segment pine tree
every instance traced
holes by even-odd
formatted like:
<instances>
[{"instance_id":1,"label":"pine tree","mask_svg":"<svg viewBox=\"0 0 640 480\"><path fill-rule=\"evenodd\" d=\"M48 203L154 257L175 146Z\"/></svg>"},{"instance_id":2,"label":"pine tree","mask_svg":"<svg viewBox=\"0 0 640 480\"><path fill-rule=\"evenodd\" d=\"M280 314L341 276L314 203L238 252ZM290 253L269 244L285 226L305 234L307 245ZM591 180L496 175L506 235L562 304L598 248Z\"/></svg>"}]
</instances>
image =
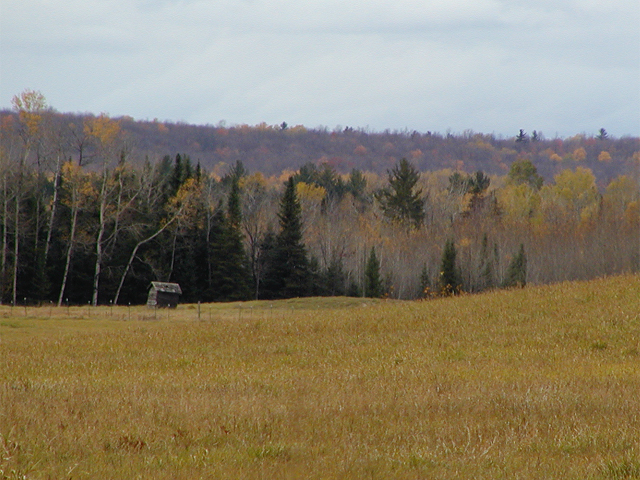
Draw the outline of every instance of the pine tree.
<instances>
[{"instance_id":1,"label":"pine tree","mask_svg":"<svg viewBox=\"0 0 640 480\"><path fill-rule=\"evenodd\" d=\"M372 247L366 264L364 273L365 277L365 296L371 298L380 298L383 294L383 288L380 273L380 263L376 255L374 246Z\"/></svg>"},{"instance_id":2,"label":"pine tree","mask_svg":"<svg viewBox=\"0 0 640 480\"><path fill-rule=\"evenodd\" d=\"M459 272L456 263L457 252L453 240L449 239L445 244L442 257L441 268L441 290L444 295L454 295L459 293L462 286Z\"/></svg>"},{"instance_id":3,"label":"pine tree","mask_svg":"<svg viewBox=\"0 0 640 480\"><path fill-rule=\"evenodd\" d=\"M401 223L406 222L417 228L422 223L424 216L424 205L425 201L421 198L422 190L416 187L420 174L404 157L389 173L389 187L384 189L377 194L376 198L380 203L382 209L386 216L393 220Z\"/></svg>"},{"instance_id":4,"label":"pine tree","mask_svg":"<svg viewBox=\"0 0 640 480\"><path fill-rule=\"evenodd\" d=\"M507 269L506 276L503 286L506 287L523 287L526 285L527 265L527 261L523 244L521 244L518 252L509 265Z\"/></svg>"},{"instance_id":5,"label":"pine tree","mask_svg":"<svg viewBox=\"0 0 640 480\"><path fill-rule=\"evenodd\" d=\"M265 276L264 283L265 294L270 298L285 298L300 297L308 295L310 291L311 274L305 246L302 241L301 207L296 194L294 179L290 177L285 186L285 191L280 204L279 219L281 230L276 239L271 265Z\"/></svg>"}]
</instances>

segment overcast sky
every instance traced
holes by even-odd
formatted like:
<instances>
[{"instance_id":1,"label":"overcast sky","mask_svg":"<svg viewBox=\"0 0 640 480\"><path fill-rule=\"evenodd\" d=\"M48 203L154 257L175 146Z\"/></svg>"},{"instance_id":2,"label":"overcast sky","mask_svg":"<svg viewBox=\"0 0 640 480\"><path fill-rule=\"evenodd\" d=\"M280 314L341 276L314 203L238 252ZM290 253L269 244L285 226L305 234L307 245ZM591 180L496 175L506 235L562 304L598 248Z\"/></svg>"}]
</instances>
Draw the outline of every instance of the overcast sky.
<instances>
[{"instance_id":1,"label":"overcast sky","mask_svg":"<svg viewBox=\"0 0 640 480\"><path fill-rule=\"evenodd\" d=\"M42 91L51 106L62 112L86 112L203 124L256 124L261 123L335 127L339 125L384 130L411 130L461 133L466 130L512 136L519 130L543 132L546 137L593 134L603 126L612 136L640 135L640 2L636 0L371 0L365 1L309 0L1 0L0 9L0 107L8 108L12 97L27 88Z\"/></svg>"}]
</instances>

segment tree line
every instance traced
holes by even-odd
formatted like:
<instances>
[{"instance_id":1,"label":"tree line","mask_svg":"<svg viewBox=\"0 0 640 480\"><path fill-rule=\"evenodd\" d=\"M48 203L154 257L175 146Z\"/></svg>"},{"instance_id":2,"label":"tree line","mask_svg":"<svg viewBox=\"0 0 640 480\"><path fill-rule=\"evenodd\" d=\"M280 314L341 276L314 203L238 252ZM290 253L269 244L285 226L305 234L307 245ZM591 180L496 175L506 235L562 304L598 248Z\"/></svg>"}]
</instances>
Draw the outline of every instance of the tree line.
<instances>
[{"instance_id":1,"label":"tree line","mask_svg":"<svg viewBox=\"0 0 640 480\"><path fill-rule=\"evenodd\" d=\"M401 158L383 175L355 168L342 174L329 162L307 162L298 169L267 177L237 161L219 175L182 153L141 159L128 142L119 122L106 116L87 117L81 127L61 124L40 93L27 91L14 99L14 114L2 119L0 206L0 297L4 303L38 302L110 304L143 303L151 280L180 282L186 302L283 298L312 295L389 296L395 298L420 298L536 283L587 278L626 271L638 271L640 251L638 176L622 174L599 188L594 173L583 165L561 170L547 183L526 153L516 156L505 176L452 168L421 172L415 159Z\"/></svg>"}]
</instances>

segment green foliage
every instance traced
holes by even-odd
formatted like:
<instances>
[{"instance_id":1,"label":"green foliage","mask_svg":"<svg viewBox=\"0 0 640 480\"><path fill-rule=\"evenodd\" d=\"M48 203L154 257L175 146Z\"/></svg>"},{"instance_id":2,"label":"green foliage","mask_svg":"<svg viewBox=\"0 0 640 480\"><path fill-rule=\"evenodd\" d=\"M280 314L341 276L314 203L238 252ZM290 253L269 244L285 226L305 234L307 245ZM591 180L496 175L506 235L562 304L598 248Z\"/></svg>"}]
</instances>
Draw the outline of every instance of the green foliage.
<instances>
[{"instance_id":1,"label":"green foliage","mask_svg":"<svg viewBox=\"0 0 640 480\"><path fill-rule=\"evenodd\" d=\"M425 214L424 209L425 200L421 198L422 190L416 187L420 176L416 168L403 158L392 170L388 172L389 178L388 177L389 186L381 190L376 196L385 215L392 220L401 223L407 223L417 228L422 223Z\"/></svg>"},{"instance_id":2,"label":"green foliage","mask_svg":"<svg viewBox=\"0 0 640 480\"><path fill-rule=\"evenodd\" d=\"M598 133L597 138L600 140L605 140L608 138L608 134L606 130L604 128L600 128Z\"/></svg>"},{"instance_id":3,"label":"green foliage","mask_svg":"<svg viewBox=\"0 0 640 480\"><path fill-rule=\"evenodd\" d=\"M494 257L493 259L489 246L489 242L486 232L483 236L479 258L478 270L479 274L479 281L478 290L480 291L492 288L495 284L494 273Z\"/></svg>"},{"instance_id":4,"label":"green foliage","mask_svg":"<svg viewBox=\"0 0 640 480\"><path fill-rule=\"evenodd\" d=\"M505 280L503 284L504 287L523 287L526 285L527 267L527 261L523 244L521 244L517 254L514 257L510 263L507 270Z\"/></svg>"},{"instance_id":5,"label":"green foliage","mask_svg":"<svg viewBox=\"0 0 640 480\"><path fill-rule=\"evenodd\" d=\"M362 198L364 194L367 184L366 179L363 174L360 170L354 168L351 172L349 178L346 188L355 198Z\"/></svg>"},{"instance_id":6,"label":"green foliage","mask_svg":"<svg viewBox=\"0 0 640 480\"><path fill-rule=\"evenodd\" d=\"M457 195L463 195L470 193L476 196L483 195L490 185L490 178L480 170L471 175L466 175L460 172L454 172L449 178L449 185L448 189L449 193Z\"/></svg>"},{"instance_id":7,"label":"green foliage","mask_svg":"<svg viewBox=\"0 0 640 480\"><path fill-rule=\"evenodd\" d=\"M263 293L262 298L285 298L300 297L308 295L310 290L311 273L305 246L302 239L301 207L296 192L294 180L291 176L285 185L285 191L280 204L280 210L278 216L281 230L276 238L275 245L269 267L265 275Z\"/></svg>"},{"instance_id":8,"label":"green foliage","mask_svg":"<svg viewBox=\"0 0 640 480\"><path fill-rule=\"evenodd\" d=\"M242 161L238 160L233 167L230 168L229 172L222 177L221 181L223 185L230 185L238 182L249 174Z\"/></svg>"},{"instance_id":9,"label":"green foliage","mask_svg":"<svg viewBox=\"0 0 640 480\"><path fill-rule=\"evenodd\" d=\"M542 187L544 180L540 175L538 175L537 169L529 159L522 159L511 164L508 176L508 183L516 185L527 184L534 190L538 190Z\"/></svg>"},{"instance_id":10,"label":"green foliage","mask_svg":"<svg viewBox=\"0 0 640 480\"><path fill-rule=\"evenodd\" d=\"M440 281L441 293L444 295L455 295L461 292L462 284L460 274L456 263L457 251L453 239L448 239L445 244L442 256L440 275Z\"/></svg>"},{"instance_id":11,"label":"green foliage","mask_svg":"<svg viewBox=\"0 0 640 480\"><path fill-rule=\"evenodd\" d=\"M419 298L426 298L430 295L431 291L431 281L428 266L424 264L420 274L419 282L420 286Z\"/></svg>"},{"instance_id":12,"label":"green foliage","mask_svg":"<svg viewBox=\"0 0 640 480\"><path fill-rule=\"evenodd\" d=\"M327 163L322 164L320 170L314 163L307 163L301 167L298 173L293 176L293 180L295 184L302 182L324 188L329 199L339 200L343 196L347 189L343 181L332 166Z\"/></svg>"},{"instance_id":13,"label":"green foliage","mask_svg":"<svg viewBox=\"0 0 640 480\"><path fill-rule=\"evenodd\" d=\"M193 178L193 173L191 163L189 156L177 154L175 158L173 169L169 182L170 188L169 192L171 196L175 196L179 189L188 179Z\"/></svg>"},{"instance_id":14,"label":"green foliage","mask_svg":"<svg viewBox=\"0 0 640 480\"><path fill-rule=\"evenodd\" d=\"M372 247L366 264L364 273L365 277L365 297L374 298L380 298L383 294L383 289L380 271L380 263L376 255L374 246Z\"/></svg>"}]
</instances>

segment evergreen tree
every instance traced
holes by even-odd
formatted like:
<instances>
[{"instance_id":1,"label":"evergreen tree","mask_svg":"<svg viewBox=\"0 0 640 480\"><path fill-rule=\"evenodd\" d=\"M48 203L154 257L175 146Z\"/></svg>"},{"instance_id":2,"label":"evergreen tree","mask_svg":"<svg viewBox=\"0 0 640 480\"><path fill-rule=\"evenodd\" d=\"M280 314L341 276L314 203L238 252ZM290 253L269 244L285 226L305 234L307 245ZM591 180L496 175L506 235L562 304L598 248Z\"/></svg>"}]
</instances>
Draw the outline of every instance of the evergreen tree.
<instances>
[{"instance_id":1,"label":"evergreen tree","mask_svg":"<svg viewBox=\"0 0 640 480\"><path fill-rule=\"evenodd\" d=\"M423 266L420 276L420 289L419 298L426 298L430 295L431 283L429 271L426 262Z\"/></svg>"},{"instance_id":2,"label":"evergreen tree","mask_svg":"<svg viewBox=\"0 0 640 480\"><path fill-rule=\"evenodd\" d=\"M264 235L260 243L253 273L253 283L255 295L255 299L270 298L275 298L277 291L272 290L268 277L265 285L265 278L271 269L273 262L276 244L276 236L270 227Z\"/></svg>"},{"instance_id":3,"label":"evergreen tree","mask_svg":"<svg viewBox=\"0 0 640 480\"><path fill-rule=\"evenodd\" d=\"M518 134L516 137L516 142L522 143L526 143L528 140L527 134L525 133L523 129L520 129Z\"/></svg>"},{"instance_id":4,"label":"evergreen tree","mask_svg":"<svg viewBox=\"0 0 640 480\"><path fill-rule=\"evenodd\" d=\"M360 199L363 197L367 182L363 174L360 170L353 168L349 176L349 179L346 186L346 190L350 192L354 197Z\"/></svg>"},{"instance_id":5,"label":"evergreen tree","mask_svg":"<svg viewBox=\"0 0 640 480\"><path fill-rule=\"evenodd\" d=\"M608 138L608 134L607 132L604 128L600 128L597 137L600 140L605 140Z\"/></svg>"},{"instance_id":6,"label":"evergreen tree","mask_svg":"<svg viewBox=\"0 0 640 480\"><path fill-rule=\"evenodd\" d=\"M442 257L441 266L441 290L444 295L454 295L459 293L462 286L459 272L456 263L456 258L457 254L454 242L451 238L445 244Z\"/></svg>"},{"instance_id":7,"label":"evergreen tree","mask_svg":"<svg viewBox=\"0 0 640 480\"><path fill-rule=\"evenodd\" d=\"M373 298L380 298L383 294L383 288L380 273L380 263L376 255L374 246L372 247L366 264L364 273L365 277L365 287L364 292L366 297Z\"/></svg>"},{"instance_id":8,"label":"evergreen tree","mask_svg":"<svg viewBox=\"0 0 640 480\"><path fill-rule=\"evenodd\" d=\"M531 161L527 159L523 159L512 163L508 175L508 183L516 185L526 184L535 190L539 190L542 186L544 179L538 174L537 169Z\"/></svg>"},{"instance_id":9,"label":"evergreen tree","mask_svg":"<svg viewBox=\"0 0 640 480\"><path fill-rule=\"evenodd\" d=\"M344 270L343 263L338 255L333 256L326 269L322 272L320 280L321 289L320 295L333 296L342 296L346 294L346 286L347 276Z\"/></svg>"},{"instance_id":10,"label":"evergreen tree","mask_svg":"<svg viewBox=\"0 0 640 480\"><path fill-rule=\"evenodd\" d=\"M174 196L178 191L183 182L184 178L184 169L181 155L177 153L175 160L170 182L170 196Z\"/></svg>"},{"instance_id":11,"label":"evergreen tree","mask_svg":"<svg viewBox=\"0 0 640 480\"><path fill-rule=\"evenodd\" d=\"M308 295L310 291L311 274L305 246L302 241L301 207L296 194L294 179L290 177L285 186L285 191L280 204L279 219L281 230L277 237L272 259L264 280L264 292L271 298L285 298L300 297Z\"/></svg>"},{"instance_id":12,"label":"evergreen tree","mask_svg":"<svg viewBox=\"0 0 640 480\"><path fill-rule=\"evenodd\" d=\"M224 242L226 259L224 265L224 276L229 292L226 296L226 300L242 300L250 298L250 276L246 253L245 253L241 228L241 219L242 221L239 182L239 178L235 177L232 182L228 202L228 211L226 220L224 224Z\"/></svg>"},{"instance_id":13,"label":"evergreen tree","mask_svg":"<svg viewBox=\"0 0 640 480\"><path fill-rule=\"evenodd\" d=\"M479 283L478 288L480 291L494 287L494 278L493 280L494 272L493 261L491 257L491 253L489 250L489 242L486 232L483 236L479 258L478 270L479 274Z\"/></svg>"},{"instance_id":14,"label":"evergreen tree","mask_svg":"<svg viewBox=\"0 0 640 480\"><path fill-rule=\"evenodd\" d=\"M375 196L380 203L384 214L394 221L401 222L407 222L416 228L422 223L424 216L424 205L425 201L421 198L422 190L416 187L420 175L416 168L403 158L389 173L389 187L384 189Z\"/></svg>"},{"instance_id":15,"label":"evergreen tree","mask_svg":"<svg viewBox=\"0 0 640 480\"><path fill-rule=\"evenodd\" d=\"M249 172L244 166L244 165L239 159L236 163L229 171L221 180L223 185L229 185L236 181L240 181L244 177L248 176Z\"/></svg>"},{"instance_id":16,"label":"evergreen tree","mask_svg":"<svg viewBox=\"0 0 640 480\"><path fill-rule=\"evenodd\" d=\"M527 261L523 244L521 244L518 252L509 265L507 269L506 276L503 286L506 287L523 287L526 285L527 265Z\"/></svg>"}]
</instances>

